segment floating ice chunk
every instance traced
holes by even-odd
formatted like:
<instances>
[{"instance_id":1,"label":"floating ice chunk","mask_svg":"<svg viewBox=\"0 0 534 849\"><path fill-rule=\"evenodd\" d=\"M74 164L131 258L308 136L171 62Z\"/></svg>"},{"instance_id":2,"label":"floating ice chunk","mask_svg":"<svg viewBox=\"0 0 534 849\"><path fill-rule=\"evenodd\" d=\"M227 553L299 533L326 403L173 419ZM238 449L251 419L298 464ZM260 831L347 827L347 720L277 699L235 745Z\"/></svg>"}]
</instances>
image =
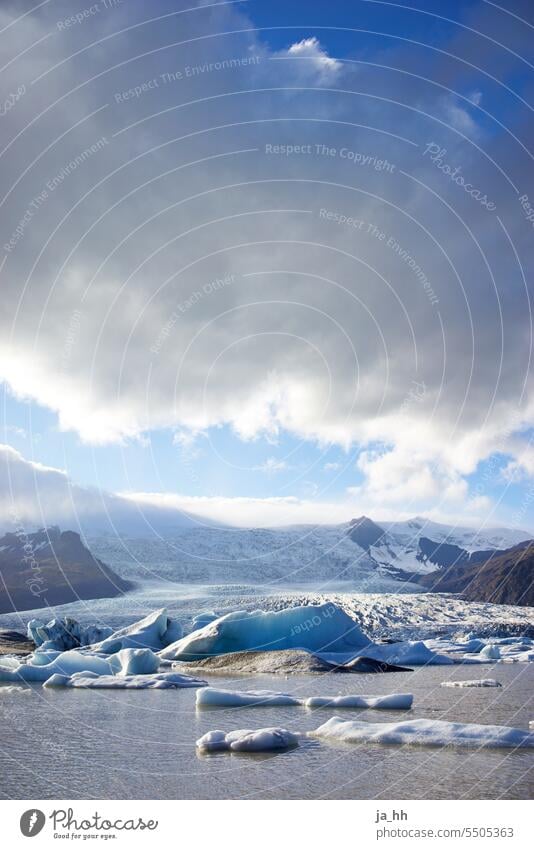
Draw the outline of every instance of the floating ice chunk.
<instances>
[{"instance_id":1,"label":"floating ice chunk","mask_svg":"<svg viewBox=\"0 0 534 849\"><path fill-rule=\"evenodd\" d=\"M441 687L466 688L485 688L489 687L498 688L502 687L502 684L494 679L488 679L480 679L457 681L445 681L441 683Z\"/></svg>"},{"instance_id":2,"label":"floating ice chunk","mask_svg":"<svg viewBox=\"0 0 534 849\"><path fill-rule=\"evenodd\" d=\"M253 730L246 729L233 731L228 733L218 730L209 732L196 741L196 745L201 753L221 751L246 752L248 753L285 750L299 745L299 736L285 729L276 727Z\"/></svg>"},{"instance_id":3,"label":"floating ice chunk","mask_svg":"<svg viewBox=\"0 0 534 849\"><path fill-rule=\"evenodd\" d=\"M76 620L70 617L52 619L46 624L38 619L31 619L27 626L27 632L28 638L33 640L38 648L65 651L94 643L103 640L112 633L112 629L106 626L102 627L92 624L83 626Z\"/></svg>"},{"instance_id":4,"label":"floating ice chunk","mask_svg":"<svg viewBox=\"0 0 534 849\"><path fill-rule=\"evenodd\" d=\"M480 657L491 659L500 659L501 655L501 652L498 646L494 644L487 644L480 652Z\"/></svg>"},{"instance_id":5,"label":"floating ice chunk","mask_svg":"<svg viewBox=\"0 0 534 849\"><path fill-rule=\"evenodd\" d=\"M347 708L363 708L393 710L407 710L411 708L413 703L413 694L392 694L381 696L353 695L349 695L333 697L312 697L304 700L304 705L309 708L324 707Z\"/></svg>"},{"instance_id":6,"label":"floating ice chunk","mask_svg":"<svg viewBox=\"0 0 534 849\"><path fill-rule=\"evenodd\" d=\"M113 671L108 660L83 650L73 650L61 653L49 662L33 664L31 655L23 660L16 668L8 668L0 666L0 681L24 681L43 682L56 673L70 676L77 672L93 672L98 675L111 675Z\"/></svg>"},{"instance_id":7,"label":"floating ice chunk","mask_svg":"<svg viewBox=\"0 0 534 849\"><path fill-rule=\"evenodd\" d=\"M60 687L77 688L113 689L166 689L197 688L206 686L206 682L202 680L172 672L140 675L96 675L84 672L69 676L54 674L43 685L48 688Z\"/></svg>"},{"instance_id":8,"label":"floating ice chunk","mask_svg":"<svg viewBox=\"0 0 534 849\"><path fill-rule=\"evenodd\" d=\"M239 611L226 614L169 646L160 653L162 658L176 660L200 660L209 656L239 651L260 650L305 649L315 652L339 652L354 655L370 642L356 622L338 606L331 602L320 605L288 608L280 611Z\"/></svg>"},{"instance_id":9,"label":"floating ice chunk","mask_svg":"<svg viewBox=\"0 0 534 849\"><path fill-rule=\"evenodd\" d=\"M231 707L246 706L275 706L298 705L302 704L302 700L287 694L268 690L236 691L207 687L198 691L196 695L196 707L203 706Z\"/></svg>"},{"instance_id":10,"label":"floating ice chunk","mask_svg":"<svg viewBox=\"0 0 534 849\"><path fill-rule=\"evenodd\" d=\"M353 743L371 743L405 745L453 746L477 748L481 747L502 748L534 748L534 734L523 730L504 726L498 726L456 723L438 720L420 719L389 723L371 723L345 719L335 716L314 731L310 732L310 736Z\"/></svg>"},{"instance_id":11,"label":"floating ice chunk","mask_svg":"<svg viewBox=\"0 0 534 849\"><path fill-rule=\"evenodd\" d=\"M0 695L6 694L21 693L31 693L31 688L14 685L6 685L4 686L0 686Z\"/></svg>"},{"instance_id":12,"label":"floating ice chunk","mask_svg":"<svg viewBox=\"0 0 534 849\"><path fill-rule=\"evenodd\" d=\"M110 657L109 664L114 674L123 675L139 675L155 673L159 667L159 657L150 649L135 649L129 648L122 650Z\"/></svg>"},{"instance_id":13,"label":"floating ice chunk","mask_svg":"<svg viewBox=\"0 0 534 849\"><path fill-rule=\"evenodd\" d=\"M181 624L172 620L167 615L165 609L161 609L150 614L143 619L113 633L107 638L91 647L95 650L99 650L107 654L115 653L125 648L147 648L157 651L180 639L182 632Z\"/></svg>"},{"instance_id":14,"label":"floating ice chunk","mask_svg":"<svg viewBox=\"0 0 534 849\"><path fill-rule=\"evenodd\" d=\"M534 731L534 721L529 721L529 729Z\"/></svg>"}]
</instances>

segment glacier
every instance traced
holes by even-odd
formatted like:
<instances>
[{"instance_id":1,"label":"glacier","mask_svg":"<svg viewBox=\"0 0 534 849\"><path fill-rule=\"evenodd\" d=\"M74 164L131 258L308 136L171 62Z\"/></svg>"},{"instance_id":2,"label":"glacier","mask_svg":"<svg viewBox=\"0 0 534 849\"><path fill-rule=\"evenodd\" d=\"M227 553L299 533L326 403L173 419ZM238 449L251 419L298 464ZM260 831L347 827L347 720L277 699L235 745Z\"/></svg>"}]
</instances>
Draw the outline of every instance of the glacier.
<instances>
[{"instance_id":1,"label":"glacier","mask_svg":"<svg viewBox=\"0 0 534 849\"><path fill-rule=\"evenodd\" d=\"M308 734L316 738L353 743L377 743L387 745L450 746L473 748L534 748L534 733L510 727L450 722L440 720L420 719L387 723L372 723L345 719L335 716Z\"/></svg>"},{"instance_id":2,"label":"glacier","mask_svg":"<svg viewBox=\"0 0 534 849\"><path fill-rule=\"evenodd\" d=\"M249 729L236 730L226 733L220 730L211 731L204 735L196 741L196 747L202 753L226 751L251 753L260 752L281 751L297 747L299 743L299 735L291 732L286 729L277 727L270 727L253 730Z\"/></svg>"}]
</instances>

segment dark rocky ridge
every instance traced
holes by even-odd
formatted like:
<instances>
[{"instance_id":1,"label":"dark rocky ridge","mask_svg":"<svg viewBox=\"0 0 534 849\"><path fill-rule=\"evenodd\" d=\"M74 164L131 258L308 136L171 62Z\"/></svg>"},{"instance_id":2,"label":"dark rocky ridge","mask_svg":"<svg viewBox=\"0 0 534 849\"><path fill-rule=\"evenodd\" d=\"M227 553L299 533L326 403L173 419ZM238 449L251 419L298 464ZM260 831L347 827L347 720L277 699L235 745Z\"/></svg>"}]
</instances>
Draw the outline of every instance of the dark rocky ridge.
<instances>
[{"instance_id":1,"label":"dark rocky ridge","mask_svg":"<svg viewBox=\"0 0 534 849\"><path fill-rule=\"evenodd\" d=\"M53 527L28 534L8 533L0 539L0 613L39 608L67 603L82 599L114 597L131 589L134 585L120 577L114 571L92 555L77 533L70 531L61 532L59 528Z\"/></svg>"},{"instance_id":2,"label":"dark rocky ridge","mask_svg":"<svg viewBox=\"0 0 534 849\"><path fill-rule=\"evenodd\" d=\"M475 554L487 555L477 560L472 554L470 561L461 561L447 568L431 573L418 580L434 592L446 592L461 593L466 600L525 606L534 606L534 541L529 541L502 552L498 551L488 557L486 552L476 552Z\"/></svg>"}]
</instances>

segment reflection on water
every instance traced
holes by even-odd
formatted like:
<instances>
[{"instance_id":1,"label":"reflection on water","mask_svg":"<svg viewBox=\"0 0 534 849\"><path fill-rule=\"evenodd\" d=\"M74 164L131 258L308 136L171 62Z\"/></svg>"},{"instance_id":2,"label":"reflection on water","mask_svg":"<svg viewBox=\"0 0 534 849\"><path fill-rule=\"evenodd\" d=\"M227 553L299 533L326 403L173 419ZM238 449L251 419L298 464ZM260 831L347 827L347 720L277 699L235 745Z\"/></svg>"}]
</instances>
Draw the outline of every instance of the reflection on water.
<instances>
[{"instance_id":1,"label":"reflection on water","mask_svg":"<svg viewBox=\"0 0 534 849\"><path fill-rule=\"evenodd\" d=\"M0 747L1 798L287 798L529 798L532 794L533 752L504 750L481 751L307 742L298 749L275 755L196 755L195 740L209 730L281 725L295 732L314 729L337 711L329 709L279 708L249 708L195 711L195 690L159 691L44 690L36 685L30 695L0 693L2 732ZM371 721L389 721L409 716L488 724L507 724L526 729L533 716L532 701L533 667L526 664L483 666L483 677L496 677L503 685L502 689L463 689L439 687L441 680L473 678L473 667L433 667L386 675L226 676L212 676L216 686L244 689L280 689L300 696L360 693L414 692L414 708L411 712L336 710L344 716Z\"/></svg>"}]
</instances>

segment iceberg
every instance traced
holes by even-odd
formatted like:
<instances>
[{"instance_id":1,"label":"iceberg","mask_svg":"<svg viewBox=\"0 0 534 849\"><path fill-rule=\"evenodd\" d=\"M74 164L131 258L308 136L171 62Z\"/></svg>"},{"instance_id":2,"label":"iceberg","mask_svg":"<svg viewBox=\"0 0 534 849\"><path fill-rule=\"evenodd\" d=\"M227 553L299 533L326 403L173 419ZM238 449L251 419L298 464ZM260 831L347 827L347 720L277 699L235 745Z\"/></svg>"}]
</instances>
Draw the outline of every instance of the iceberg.
<instances>
[{"instance_id":1,"label":"iceberg","mask_svg":"<svg viewBox=\"0 0 534 849\"><path fill-rule=\"evenodd\" d=\"M165 609L160 609L148 615L143 619L113 633L105 639L92 645L93 650L100 651L108 654L112 654L126 648L148 648L154 651L159 651L170 644L179 640L182 635L182 627L179 623L170 619L167 615Z\"/></svg>"},{"instance_id":2,"label":"iceberg","mask_svg":"<svg viewBox=\"0 0 534 849\"><path fill-rule=\"evenodd\" d=\"M332 697L313 697L305 699L303 703L306 707L311 708L329 707L340 708L359 708L393 710L409 710L412 706L414 698L412 694L392 694L383 696L351 695Z\"/></svg>"},{"instance_id":3,"label":"iceberg","mask_svg":"<svg viewBox=\"0 0 534 849\"><path fill-rule=\"evenodd\" d=\"M305 649L312 652L344 653L352 656L371 643L355 621L338 606L332 603L326 603L321 605L294 607L278 611L236 611L220 617L169 646L159 653L161 658L174 660L193 661L216 655L244 651L295 649Z\"/></svg>"},{"instance_id":4,"label":"iceberg","mask_svg":"<svg viewBox=\"0 0 534 849\"><path fill-rule=\"evenodd\" d=\"M125 649L110 657L103 656L83 649L64 652L46 652L38 651L26 658L20 659L18 665L0 665L0 681L46 682L52 675L58 674L69 677L77 673L90 674L98 676L121 676L151 674L159 669L159 657L148 649Z\"/></svg>"},{"instance_id":5,"label":"iceberg","mask_svg":"<svg viewBox=\"0 0 534 849\"><path fill-rule=\"evenodd\" d=\"M110 658L109 664L114 674L123 676L134 675L145 675L157 672L159 667L159 658L151 649L132 649L130 648L121 650Z\"/></svg>"},{"instance_id":6,"label":"iceberg","mask_svg":"<svg viewBox=\"0 0 534 849\"><path fill-rule=\"evenodd\" d=\"M299 736L285 729L277 727L270 727L255 730L245 729L232 731L228 733L218 730L210 731L195 742L198 749L201 753L224 751L254 753L258 752L281 751L299 746Z\"/></svg>"},{"instance_id":7,"label":"iceberg","mask_svg":"<svg viewBox=\"0 0 534 849\"><path fill-rule=\"evenodd\" d=\"M302 704L302 700L287 694L269 690L235 691L207 687L198 691L196 695L196 707L214 706L218 707L265 706L275 706L298 705Z\"/></svg>"},{"instance_id":8,"label":"iceberg","mask_svg":"<svg viewBox=\"0 0 534 849\"><path fill-rule=\"evenodd\" d=\"M479 656L490 659L501 659L501 652L498 646L494 644L489 644L480 650Z\"/></svg>"},{"instance_id":9,"label":"iceberg","mask_svg":"<svg viewBox=\"0 0 534 849\"><path fill-rule=\"evenodd\" d=\"M387 745L449 746L475 748L534 748L534 734L520 729L502 726L456 723L439 720L421 719L388 723L372 723L345 719L335 716L309 734L313 737L352 743L375 743Z\"/></svg>"},{"instance_id":10,"label":"iceberg","mask_svg":"<svg viewBox=\"0 0 534 849\"><path fill-rule=\"evenodd\" d=\"M494 688L498 688L502 687L502 684L494 679L487 678L489 679L481 679L458 681L445 681L441 683L441 687L464 688L475 688L479 687L484 688L490 687Z\"/></svg>"},{"instance_id":11,"label":"iceberg","mask_svg":"<svg viewBox=\"0 0 534 849\"><path fill-rule=\"evenodd\" d=\"M26 658L15 667L0 666L0 681L10 681L43 682L56 673L69 676L77 672L90 672L99 675L111 675L113 671L108 660L83 650L72 650L59 654L47 663L38 662L32 663L32 655Z\"/></svg>"},{"instance_id":12,"label":"iceberg","mask_svg":"<svg viewBox=\"0 0 534 849\"><path fill-rule=\"evenodd\" d=\"M70 617L52 619L46 624L38 619L31 619L27 626L27 633L28 639L33 640L36 646L45 649L64 651L88 645L104 639L112 633L112 629L108 627L101 627L93 624L85 626L81 625L78 621Z\"/></svg>"},{"instance_id":13,"label":"iceberg","mask_svg":"<svg viewBox=\"0 0 534 849\"><path fill-rule=\"evenodd\" d=\"M128 675L104 675L100 676L83 672L68 676L56 673L47 680L43 686L47 688L59 688L63 687L74 688L117 689L168 689L197 688L206 686L206 681L189 676L171 672L154 674Z\"/></svg>"}]
</instances>

